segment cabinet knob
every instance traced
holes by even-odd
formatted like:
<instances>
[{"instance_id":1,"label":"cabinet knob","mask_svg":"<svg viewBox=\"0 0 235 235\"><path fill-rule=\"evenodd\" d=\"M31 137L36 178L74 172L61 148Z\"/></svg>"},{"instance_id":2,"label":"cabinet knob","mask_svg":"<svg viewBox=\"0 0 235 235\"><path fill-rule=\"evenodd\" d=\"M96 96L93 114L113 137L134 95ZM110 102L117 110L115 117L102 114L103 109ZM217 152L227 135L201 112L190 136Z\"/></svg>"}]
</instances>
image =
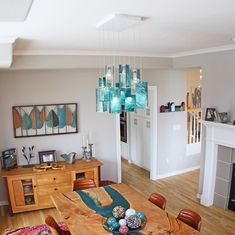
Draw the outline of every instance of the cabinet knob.
<instances>
[{"instance_id":1,"label":"cabinet knob","mask_svg":"<svg viewBox=\"0 0 235 235\"><path fill-rule=\"evenodd\" d=\"M53 189L56 191L59 189L55 188Z\"/></svg>"},{"instance_id":2,"label":"cabinet knob","mask_svg":"<svg viewBox=\"0 0 235 235\"><path fill-rule=\"evenodd\" d=\"M33 185L34 188L36 188L36 185Z\"/></svg>"},{"instance_id":3,"label":"cabinet knob","mask_svg":"<svg viewBox=\"0 0 235 235\"><path fill-rule=\"evenodd\" d=\"M55 176L53 179L56 180Z\"/></svg>"}]
</instances>

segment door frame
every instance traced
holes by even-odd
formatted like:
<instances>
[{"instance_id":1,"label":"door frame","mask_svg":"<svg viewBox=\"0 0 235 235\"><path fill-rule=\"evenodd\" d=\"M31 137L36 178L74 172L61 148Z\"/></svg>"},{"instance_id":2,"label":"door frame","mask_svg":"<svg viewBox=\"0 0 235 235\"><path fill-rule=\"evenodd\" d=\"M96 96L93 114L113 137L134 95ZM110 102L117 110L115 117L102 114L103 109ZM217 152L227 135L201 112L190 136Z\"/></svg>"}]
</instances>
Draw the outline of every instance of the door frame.
<instances>
[{"instance_id":1,"label":"door frame","mask_svg":"<svg viewBox=\"0 0 235 235\"><path fill-rule=\"evenodd\" d=\"M151 144L152 148L151 150L150 163L150 179L152 180L156 180L157 178L157 127L157 86L149 86L148 89L152 91L153 91L152 115L151 120L152 124L151 133L151 139L153 144ZM115 118L116 124L116 148L117 168L117 179L118 183L121 183L122 179L121 162L121 150L120 129L120 115L116 115L116 120ZM130 148L128 143L128 151L129 155L128 158L128 162L131 163L130 154ZM129 118L128 116L128 130L129 128ZM129 132L129 131L130 130L126 131ZM128 136L129 138L129 133Z\"/></svg>"}]
</instances>

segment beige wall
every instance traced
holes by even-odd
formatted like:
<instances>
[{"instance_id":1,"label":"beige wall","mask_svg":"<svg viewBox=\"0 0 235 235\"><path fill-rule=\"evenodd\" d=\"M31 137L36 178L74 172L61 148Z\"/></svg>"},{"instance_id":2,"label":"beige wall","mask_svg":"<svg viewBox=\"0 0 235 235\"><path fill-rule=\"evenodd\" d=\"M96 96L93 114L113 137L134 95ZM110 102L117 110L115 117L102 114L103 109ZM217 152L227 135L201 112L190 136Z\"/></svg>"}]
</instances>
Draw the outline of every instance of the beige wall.
<instances>
[{"instance_id":1,"label":"beige wall","mask_svg":"<svg viewBox=\"0 0 235 235\"><path fill-rule=\"evenodd\" d=\"M173 60L175 68L181 68L185 69L192 68L202 68L203 73L202 86L202 100L203 112L208 107L214 107L220 112L228 112L230 117L231 121L235 119L235 94L234 90L235 86L235 78L234 80L235 72L235 50L226 51L211 53L176 58Z\"/></svg>"},{"instance_id":2,"label":"beige wall","mask_svg":"<svg viewBox=\"0 0 235 235\"><path fill-rule=\"evenodd\" d=\"M76 69L72 70L39 70L5 71L0 72L0 105L1 109L0 122L0 151L12 147L16 147L18 151L18 160L19 164L26 164L21 154L21 147L35 145L37 151L56 149L59 156L62 153L68 153L74 151L80 153L82 144L82 134L91 131L93 135L94 143L94 153L97 158L106 163L102 167L102 178L111 179L117 181L116 145L115 126L115 115L111 115L104 113L96 113L95 106L95 88L98 82L97 78L98 70L80 70ZM13 138L12 117L12 113L11 109L13 105L41 104L58 103L64 103L67 102L74 102L78 103L78 120L79 134L74 134L38 137L18 138ZM6 196L4 192L4 188L0 181L0 201L6 200ZM38 156L33 160L36 164L38 161Z\"/></svg>"},{"instance_id":3,"label":"beige wall","mask_svg":"<svg viewBox=\"0 0 235 235\"><path fill-rule=\"evenodd\" d=\"M157 152L158 156L157 163L157 167L158 177L161 177L171 175L197 167L200 165L200 155L196 155L186 156L187 134L187 120L186 111L182 112L178 112L160 113L159 109L161 105L165 105L169 102L173 102L177 105L179 105L186 100L186 75L185 71L179 70L146 70L142 73L144 78L149 81L149 85L157 85L157 113L158 111L157 119L158 117L157 124L158 128L157 139Z\"/></svg>"}]
</instances>

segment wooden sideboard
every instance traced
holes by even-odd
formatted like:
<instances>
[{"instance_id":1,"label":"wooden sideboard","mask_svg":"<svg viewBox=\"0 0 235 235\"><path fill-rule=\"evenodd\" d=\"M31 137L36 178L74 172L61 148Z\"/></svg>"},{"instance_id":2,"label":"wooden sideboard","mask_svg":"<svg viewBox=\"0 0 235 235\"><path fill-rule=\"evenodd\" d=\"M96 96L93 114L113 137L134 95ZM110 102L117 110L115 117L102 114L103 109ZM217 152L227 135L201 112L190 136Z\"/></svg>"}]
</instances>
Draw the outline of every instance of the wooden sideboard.
<instances>
[{"instance_id":1,"label":"wooden sideboard","mask_svg":"<svg viewBox=\"0 0 235 235\"><path fill-rule=\"evenodd\" d=\"M97 187L99 186L100 176L100 168L102 163L94 158L93 158L91 162L87 162L83 160L78 160L73 164L69 164L65 162L60 162L60 164L64 164L65 168L60 170L54 170L50 169L44 172L37 172L33 171L33 168L27 168L19 167L8 171L2 169L1 176L5 179L8 195L10 213L16 213L54 207L54 205L50 198L50 194L57 192L64 192L73 190L73 181L77 178L89 178L94 180Z\"/></svg>"}]
</instances>

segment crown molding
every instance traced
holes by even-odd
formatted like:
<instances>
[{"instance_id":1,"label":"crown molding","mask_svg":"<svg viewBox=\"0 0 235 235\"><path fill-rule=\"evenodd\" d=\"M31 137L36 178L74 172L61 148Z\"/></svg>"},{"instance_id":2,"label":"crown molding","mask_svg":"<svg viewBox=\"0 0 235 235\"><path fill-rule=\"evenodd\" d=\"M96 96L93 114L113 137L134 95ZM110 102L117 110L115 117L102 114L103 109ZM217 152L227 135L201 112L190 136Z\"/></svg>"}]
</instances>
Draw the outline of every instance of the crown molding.
<instances>
[{"instance_id":1,"label":"crown molding","mask_svg":"<svg viewBox=\"0 0 235 235\"><path fill-rule=\"evenodd\" d=\"M230 45L225 45L217 47L206 48L197 50L188 51L172 54L154 54L137 52L117 51L96 51L74 50L14 50L14 55L18 56L19 55L25 55L23 56L31 55L40 56L44 55L51 56L59 55L70 56L130 56L137 57L166 58L177 58L181 57L197 55L202 54L219 52L233 50L235 49L235 44L228 44Z\"/></svg>"},{"instance_id":2,"label":"crown molding","mask_svg":"<svg viewBox=\"0 0 235 235\"><path fill-rule=\"evenodd\" d=\"M14 55L18 56L19 55L25 55L23 56L32 55L39 55L37 56L44 55L52 56L57 55L63 55L80 56L78 55L84 56L82 55L91 56L124 56L143 57L153 57L170 58L170 55L162 54L157 54L139 53L135 52L117 51L119 52L111 51L96 51L68 50L14 50Z\"/></svg>"},{"instance_id":3,"label":"crown molding","mask_svg":"<svg viewBox=\"0 0 235 235\"><path fill-rule=\"evenodd\" d=\"M202 54L211 53L226 51L230 50L234 50L235 48L235 44L228 44L230 45L226 45L215 47L207 48L196 50L188 51L180 53L173 54L169 57L174 58L189 56Z\"/></svg>"}]
</instances>

